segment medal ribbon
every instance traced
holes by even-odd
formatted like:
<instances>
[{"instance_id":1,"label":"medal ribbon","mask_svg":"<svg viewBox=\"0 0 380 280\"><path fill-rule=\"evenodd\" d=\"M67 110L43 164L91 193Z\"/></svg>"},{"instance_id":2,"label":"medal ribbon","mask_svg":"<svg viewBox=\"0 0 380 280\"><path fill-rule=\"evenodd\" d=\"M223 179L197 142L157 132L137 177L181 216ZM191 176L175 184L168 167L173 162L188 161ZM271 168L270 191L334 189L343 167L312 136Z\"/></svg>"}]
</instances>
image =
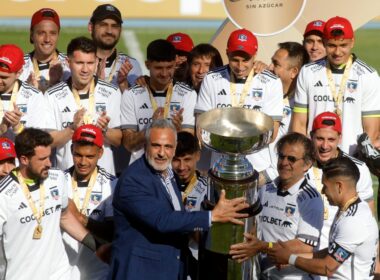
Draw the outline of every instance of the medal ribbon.
<instances>
[{"instance_id":1,"label":"medal ribbon","mask_svg":"<svg viewBox=\"0 0 380 280\"><path fill-rule=\"evenodd\" d=\"M196 173L195 172L191 179L188 185L185 190L182 194L182 201L184 202L185 200L192 191L196 185L198 180L197 179Z\"/></svg>"},{"instance_id":2,"label":"medal ribbon","mask_svg":"<svg viewBox=\"0 0 380 280\"><path fill-rule=\"evenodd\" d=\"M117 55L112 65L112 67L110 73L108 77L108 82L111 83L113 79L113 77L116 71L116 66L119 56L120 55Z\"/></svg>"},{"instance_id":3,"label":"medal ribbon","mask_svg":"<svg viewBox=\"0 0 380 280\"><path fill-rule=\"evenodd\" d=\"M84 124L92 124L92 117L94 113L95 107L95 99L94 95L95 87L95 82L94 77L91 82L89 93L89 107L86 111L86 113L84 116ZM78 108L78 110L82 108L83 108L81 104L80 98L78 90L74 88L74 85L72 88L72 92L74 96L74 98Z\"/></svg>"},{"instance_id":4,"label":"medal ribbon","mask_svg":"<svg viewBox=\"0 0 380 280\"><path fill-rule=\"evenodd\" d=\"M315 185L318 191L321 195L323 201L324 209L324 220L327 220L329 216L329 210L328 212L329 203L326 196L323 194L322 193L323 184L322 183L322 173L320 169L316 166L313 165L313 169L314 179Z\"/></svg>"},{"instance_id":5,"label":"medal ribbon","mask_svg":"<svg viewBox=\"0 0 380 280\"><path fill-rule=\"evenodd\" d=\"M230 74L230 78L231 80L230 85L230 89L231 103L232 107L242 107L245 103L246 96L248 95L249 87L250 89L252 79L254 76L254 69L252 68L244 84L243 89L240 95L239 103L237 103L237 95L236 88L235 77L231 69Z\"/></svg>"},{"instance_id":6,"label":"medal ribbon","mask_svg":"<svg viewBox=\"0 0 380 280\"><path fill-rule=\"evenodd\" d=\"M38 212L36 206L33 201L32 197L28 188L20 171L17 171L17 177L20 184L22 188L22 190L27 200L38 225L37 225L36 229L40 227L42 232L42 228L41 226L44 209L45 199L45 188L43 184L39 185L40 196L39 205L39 210ZM36 239L40 239L38 238L33 238Z\"/></svg>"},{"instance_id":7,"label":"medal ribbon","mask_svg":"<svg viewBox=\"0 0 380 280\"><path fill-rule=\"evenodd\" d=\"M338 115L341 115L341 111L340 107L342 106L343 97L346 87L346 85L352 65L353 61L353 59L352 54L348 59L339 88L339 91L337 92L331 69L331 65L329 61L327 61L326 70L327 77L330 90L333 96L335 111Z\"/></svg>"},{"instance_id":8,"label":"medal ribbon","mask_svg":"<svg viewBox=\"0 0 380 280\"><path fill-rule=\"evenodd\" d=\"M96 179L98 173L96 168L92 173L90 179L82 205L80 207L79 189L78 190L77 178L75 170L74 170L72 178L72 180L73 200L76 206L80 213L86 216L87 216L87 209L92 191L95 184Z\"/></svg>"},{"instance_id":9,"label":"medal ribbon","mask_svg":"<svg viewBox=\"0 0 380 280\"><path fill-rule=\"evenodd\" d=\"M170 106L170 102L172 97L173 89L173 83L171 82L168 87L165 100L164 109L164 118L168 118L169 116ZM147 87L147 91L148 89L150 99L153 109L154 113L157 110L158 106L156 101L148 85Z\"/></svg>"}]
</instances>

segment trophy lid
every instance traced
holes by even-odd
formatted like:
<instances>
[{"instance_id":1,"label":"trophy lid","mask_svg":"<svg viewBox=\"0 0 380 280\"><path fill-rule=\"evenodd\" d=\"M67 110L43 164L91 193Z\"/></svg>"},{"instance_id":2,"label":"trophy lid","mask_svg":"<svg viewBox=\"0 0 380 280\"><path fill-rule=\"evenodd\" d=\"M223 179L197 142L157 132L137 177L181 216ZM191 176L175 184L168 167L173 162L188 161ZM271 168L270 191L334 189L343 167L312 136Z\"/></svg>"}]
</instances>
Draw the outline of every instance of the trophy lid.
<instances>
[{"instance_id":1,"label":"trophy lid","mask_svg":"<svg viewBox=\"0 0 380 280\"><path fill-rule=\"evenodd\" d=\"M227 108L217 108L201 114L197 119L197 131L199 139L201 139L203 144L210 149L220 153L236 155L241 154L249 154L267 145L270 141L273 130L273 122L272 118L265 114L254 110L235 107L229 107Z\"/></svg>"}]
</instances>

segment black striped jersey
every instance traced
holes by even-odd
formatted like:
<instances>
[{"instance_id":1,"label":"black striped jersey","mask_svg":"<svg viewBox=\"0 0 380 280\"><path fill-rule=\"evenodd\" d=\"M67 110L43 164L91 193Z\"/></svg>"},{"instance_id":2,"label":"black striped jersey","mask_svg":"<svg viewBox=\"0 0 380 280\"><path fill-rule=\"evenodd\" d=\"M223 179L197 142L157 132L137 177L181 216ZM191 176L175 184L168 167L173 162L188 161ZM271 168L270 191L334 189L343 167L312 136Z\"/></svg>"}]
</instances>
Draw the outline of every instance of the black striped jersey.
<instances>
[{"instance_id":1,"label":"black striped jersey","mask_svg":"<svg viewBox=\"0 0 380 280\"><path fill-rule=\"evenodd\" d=\"M363 133L362 117L380 117L380 79L377 72L371 67L359 59L355 57L349 74L348 79L345 85L342 104L340 108L342 112L341 118L342 122L342 140L341 147L343 151L352 155L356 148L356 141L358 136ZM295 95L295 105L294 112L307 114L308 120L307 135L311 131L314 118L319 114L326 111L334 112L334 99L330 89L326 69L327 60L323 59L303 66L297 80L297 85ZM336 91L339 92L341 80L343 75L342 71L336 70L332 70Z\"/></svg>"},{"instance_id":2,"label":"black striped jersey","mask_svg":"<svg viewBox=\"0 0 380 280\"><path fill-rule=\"evenodd\" d=\"M43 229L41 239L33 239L33 233L37 224L35 218L16 176L12 172L0 181L0 233L2 240L7 263L6 274L6 279L13 280L47 279L48 280L69 279L70 272L70 268L67 255L65 251L60 227L61 213L68 206L67 187L66 180L63 172L56 169L50 169L47 177L43 182L45 190L45 198L43 215L41 224ZM40 192L39 184L29 187L29 189L32 199L37 208L39 208Z\"/></svg>"},{"instance_id":3,"label":"black striped jersey","mask_svg":"<svg viewBox=\"0 0 380 280\"><path fill-rule=\"evenodd\" d=\"M349 206L347 210L336 216L330 231L328 253L331 257L341 264L330 279L353 280L362 280L373 279L377 253L378 249L378 243L379 233L377 223L367 203L358 198L354 203Z\"/></svg>"},{"instance_id":4,"label":"black striped jersey","mask_svg":"<svg viewBox=\"0 0 380 280\"><path fill-rule=\"evenodd\" d=\"M296 239L314 247L318 246L320 231L322 227L323 219L323 203L320 195L316 189L310 185L307 179L302 178L286 191L282 191L279 187L279 181L277 179L270 183L265 185L259 189L258 194L261 203L263 207L257 218L258 233L259 239L268 242L286 241ZM259 258L260 262L260 269L265 277L272 279L310 279L302 277L309 277L307 273L300 270L291 265L279 271L269 260L266 254L260 254Z\"/></svg>"},{"instance_id":5,"label":"black striped jersey","mask_svg":"<svg viewBox=\"0 0 380 280\"><path fill-rule=\"evenodd\" d=\"M152 117L154 112L148 89L140 86L136 86L131 88L122 95L121 110L121 129L131 129L137 131L143 131L152 121ZM182 128L194 128L195 123L194 110L197 96L196 92L183 82L176 82L173 86L173 91L169 106L169 114L168 118L170 119L174 112L184 108L183 117ZM153 95L158 107L165 107L166 92L157 93L156 91ZM143 154L144 150L140 149L139 151L132 152L131 157L130 164L137 159Z\"/></svg>"},{"instance_id":6,"label":"black striped jersey","mask_svg":"<svg viewBox=\"0 0 380 280\"><path fill-rule=\"evenodd\" d=\"M109 272L109 266L100 260L91 250L74 239L65 232L63 236L72 271L70 279L73 280L87 279L96 280L105 279ZM91 193L88 206L86 210L87 216L94 220L101 221L107 218L113 217L113 209L112 204L113 192L117 182L117 178L101 167L97 167L98 171L97 177ZM73 199L72 178L74 167L72 167L64 172L67 180L68 190L68 197ZM87 191L87 185L78 184L79 200L80 205L82 205Z\"/></svg>"},{"instance_id":7,"label":"black striped jersey","mask_svg":"<svg viewBox=\"0 0 380 280\"><path fill-rule=\"evenodd\" d=\"M48 89L45 94L47 102L47 116L46 129L51 130L62 130L70 126L73 122L74 115L80 108L76 103L74 96L71 90L71 80L60 83ZM96 81L94 97L95 101L90 112L89 103L89 95L84 94L80 96L81 107L86 108L86 114L90 114L92 119L92 123L96 124L97 118L104 110L110 118L109 128L120 128L120 106L121 94L118 88L102 80L95 79ZM71 150L71 140L64 145L56 149L56 164L61 170L65 170L73 165ZM104 143L104 152L98 164L112 174L115 173L113 157L111 147L108 143Z\"/></svg>"}]
</instances>

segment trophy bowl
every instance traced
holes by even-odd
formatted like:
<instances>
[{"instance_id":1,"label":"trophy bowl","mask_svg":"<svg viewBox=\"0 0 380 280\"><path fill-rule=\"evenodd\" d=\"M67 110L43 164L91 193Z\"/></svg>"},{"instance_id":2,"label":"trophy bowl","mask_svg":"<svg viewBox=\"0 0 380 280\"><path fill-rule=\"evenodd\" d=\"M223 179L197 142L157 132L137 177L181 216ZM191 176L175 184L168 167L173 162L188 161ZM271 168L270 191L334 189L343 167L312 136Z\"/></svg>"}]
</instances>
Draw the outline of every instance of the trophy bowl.
<instances>
[{"instance_id":1,"label":"trophy bowl","mask_svg":"<svg viewBox=\"0 0 380 280\"><path fill-rule=\"evenodd\" d=\"M234 155L250 154L262 148L270 142L273 131L273 122L272 118L265 114L260 112L243 108L228 107L230 108L217 108L201 114L197 119L197 131L198 137L206 147L219 153Z\"/></svg>"}]
</instances>

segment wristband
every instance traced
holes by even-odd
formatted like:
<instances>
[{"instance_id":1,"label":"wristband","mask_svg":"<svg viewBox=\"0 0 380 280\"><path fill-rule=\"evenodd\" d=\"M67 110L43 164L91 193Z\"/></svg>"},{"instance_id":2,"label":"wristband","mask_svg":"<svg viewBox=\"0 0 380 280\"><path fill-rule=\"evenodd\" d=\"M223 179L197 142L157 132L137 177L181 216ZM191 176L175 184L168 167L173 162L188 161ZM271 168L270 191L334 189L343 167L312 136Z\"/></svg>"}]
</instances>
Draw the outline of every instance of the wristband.
<instances>
[{"instance_id":1,"label":"wristband","mask_svg":"<svg viewBox=\"0 0 380 280\"><path fill-rule=\"evenodd\" d=\"M20 123L18 126L19 127L15 130L14 131L15 134L17 135L21 133L24 129L24 125Z\"/></svg>"},{"instance_id":2,"label":"wristband","mask_svg":"<svg viewBox=\"0 0 380 280\"><path fill-rule=\"evenodd\" d=\"M294 254L292 254L289 256L288 263L289 264L295 266L295 263L298 256Z\"/></svg>"},{"instance_id":3,"label":"wristband","mask_svg":"<svg viewBox=\"0 0 380 280\"><path fill-rule=\"evenodd\" d=\"M273 248L273 244L274 243L270 242L268 244L268 249L272 249Z\"/></svg>"}]
</instances>

